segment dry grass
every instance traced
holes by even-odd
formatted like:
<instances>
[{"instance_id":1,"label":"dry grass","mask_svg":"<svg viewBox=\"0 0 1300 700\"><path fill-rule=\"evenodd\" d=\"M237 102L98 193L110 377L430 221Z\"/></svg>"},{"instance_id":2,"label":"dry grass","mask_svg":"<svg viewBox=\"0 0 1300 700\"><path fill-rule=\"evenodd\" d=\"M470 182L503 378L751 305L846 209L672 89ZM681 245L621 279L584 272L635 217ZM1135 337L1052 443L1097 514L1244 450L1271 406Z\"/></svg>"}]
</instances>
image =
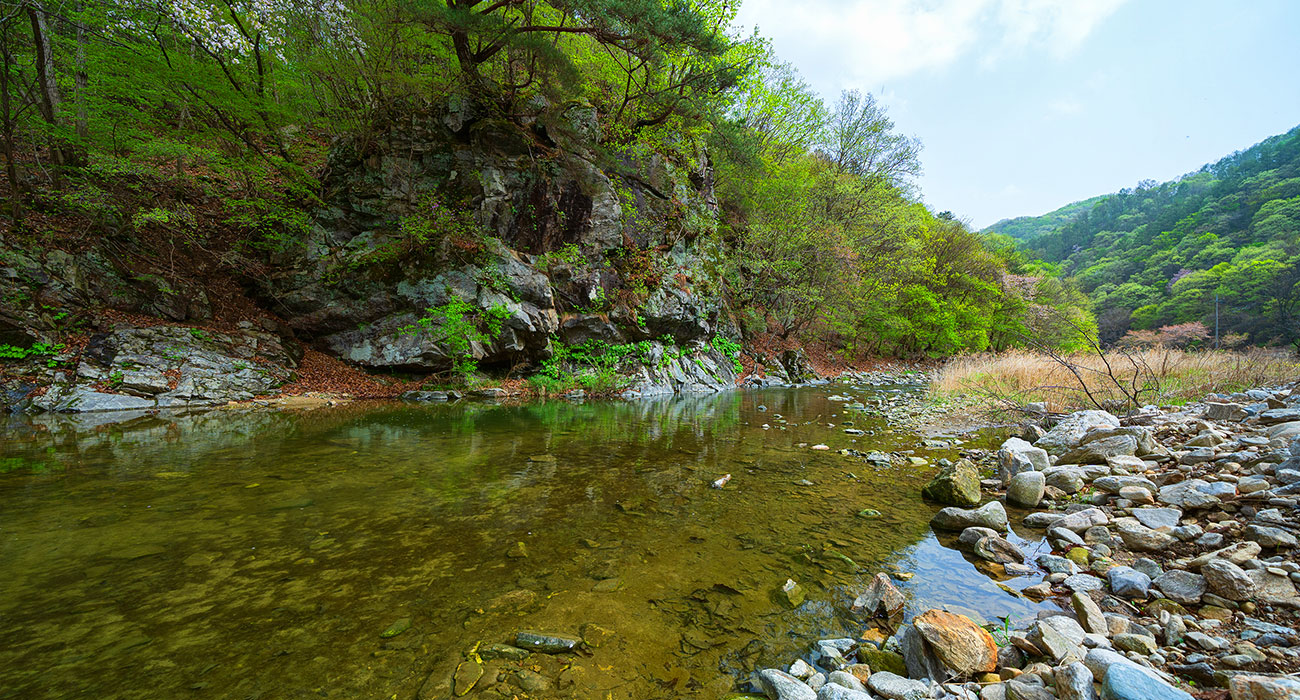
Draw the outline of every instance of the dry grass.
<instances>
[{"instance_id":1,"label":"dry grass","mask_svg":"<svg viewBox=\"0 0 1300 700\"><path fill-rule=\"evenodd\" d=\"M1156 348L1131 353L1107 352L1105 360L1095 353L1070 355L1059 359L1043 354L1021 351L958 357L948 362L934 377L931 387L935 393L948 396L962 395L982 398L991 407L1019 407L1030 402L1046 402L1053 412L1096 408L1098 403L1112 410L1126 410L1136 395L1138 404L1179 404L1202 399L1210 393L1223 393L1292 382L1300 377L1300 360L1292 353L1267 350L1191 352Z\"/></svg>"}]
</instances>

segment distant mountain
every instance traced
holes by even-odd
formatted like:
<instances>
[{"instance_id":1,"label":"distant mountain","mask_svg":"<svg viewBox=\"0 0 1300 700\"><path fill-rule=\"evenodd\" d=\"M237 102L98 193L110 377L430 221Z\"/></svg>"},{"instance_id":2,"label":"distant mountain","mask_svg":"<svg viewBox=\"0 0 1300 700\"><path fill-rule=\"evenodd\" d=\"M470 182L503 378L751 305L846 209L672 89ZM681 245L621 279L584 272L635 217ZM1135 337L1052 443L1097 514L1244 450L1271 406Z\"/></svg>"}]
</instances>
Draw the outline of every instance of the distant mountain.
<instances>
[{"instance_id":1,"label":"distant mountain","mask_svg":"<svg viewBox=\"0 0 1300 700\"><path fill-rule=\"evenodd\" d=\"M1094 197L1067 205L1056 210L1040 216L1025 216L1001 220L987 227L983 232L1002 234L1022 242L1030 242L1075 220L1106 195Z\"/></svg>"},{"instance_id":2,"label":"distant mountain","mask_svg":"<svg viewBox=\"0 0 1300 700\"><path fill-rule=\"evenodd\" d=\"M1061 266L1089 296L1105 342L1114 341L1131 329L1150 329L1198 321L1213 329L1217 296L1221 331L1255 343L1300 343L1300 126L1167 183L1143 182L1136 187L1073 204L1040 217L1023 217L1000 222L987 229L1017 238L1028 253Z\"/></svg>"}]
</instances>

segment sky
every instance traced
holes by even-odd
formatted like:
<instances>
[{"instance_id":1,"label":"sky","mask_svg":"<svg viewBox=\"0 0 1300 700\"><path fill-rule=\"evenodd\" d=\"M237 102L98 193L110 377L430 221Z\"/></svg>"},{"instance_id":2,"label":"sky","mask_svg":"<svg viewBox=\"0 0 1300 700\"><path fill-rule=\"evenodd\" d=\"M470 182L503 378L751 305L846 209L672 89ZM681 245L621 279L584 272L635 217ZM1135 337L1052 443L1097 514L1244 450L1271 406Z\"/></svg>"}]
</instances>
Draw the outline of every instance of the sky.
<instances>
[{"instance_id":1,"label":"sky","mask_svg":"<svg viewBox=\"0 0 1300 700\"><path fill-rule=\"evenodd\" d=\"M846 88L874 93L885 105L898 130L923 141L920 193L934 211L952 211L978 229L1005 218L1046 213L1069 203L1132 186L1144 179L1167 181L1300 124L1300 1L1290 0L876 0L743 0L737 23L770 39L779 58L792 64L831 105Z\"/></svg>"}]
</instances>

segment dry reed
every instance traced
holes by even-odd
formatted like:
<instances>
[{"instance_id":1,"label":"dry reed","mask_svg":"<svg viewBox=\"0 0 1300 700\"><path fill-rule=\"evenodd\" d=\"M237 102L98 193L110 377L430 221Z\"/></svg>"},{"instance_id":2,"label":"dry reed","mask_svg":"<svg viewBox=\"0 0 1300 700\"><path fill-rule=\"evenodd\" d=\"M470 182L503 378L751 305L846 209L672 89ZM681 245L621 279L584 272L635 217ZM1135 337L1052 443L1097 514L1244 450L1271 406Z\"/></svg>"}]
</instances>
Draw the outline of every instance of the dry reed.
<instances>
[{"instance_id":1,"label":"dry reed","mask_svg":"<svg viewBox=\"0 0 1300 700\"><path fill-rule=\"evenodd\" d=\"M1131 359L1123 354L1108 352L1105 360L1096 353L1064 356L1058 360L1048 355L1024 351L964 356L952 359L935 375L930 388L939 395L982 398L991 405L1004 408L1044 401L1055 412L1095 408L1093 398L1108 407L1129 404L1134 392L1142 404L1180 404L1205 398L1208 394L1240 391L1255 387L1288 383L1300 379L1300 363L1294 354L1269 350L1187 352L1182 350L1157 348L1131 352Z\"/></svg>"}]
</instances>

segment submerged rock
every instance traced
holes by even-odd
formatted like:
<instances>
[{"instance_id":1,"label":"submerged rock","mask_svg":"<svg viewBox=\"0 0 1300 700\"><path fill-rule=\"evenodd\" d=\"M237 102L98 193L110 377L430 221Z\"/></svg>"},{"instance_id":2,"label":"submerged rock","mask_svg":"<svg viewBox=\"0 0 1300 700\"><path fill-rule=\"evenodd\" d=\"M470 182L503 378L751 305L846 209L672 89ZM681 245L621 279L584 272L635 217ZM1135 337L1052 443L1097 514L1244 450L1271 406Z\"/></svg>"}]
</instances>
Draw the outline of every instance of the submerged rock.
<instances>
[{"instance_id":1,"label":"submerged rock","mask_svg":"<svg viewBox=\"0 0 1300 700\"><path fill-rule=\"evenodd\" d=\"M520 631L516 633L515 643L518 648L540 653L555 654L574 651L580 643L579 639L556 634L528 631Z\"/></svg>"},{"instance_id":2,"label":"submerged rock","mask_svg":"<svg viewBox=\"0 0 1300 700\"><path fill-rule=\"evenodd\" d=\"M852 608L855 613L869 617L881 614L888 616L902 609L905 603L905 597L892 583L887 575L883 573L876 573L865 592L854 600Z\"/></svg>"}]
</instances>

